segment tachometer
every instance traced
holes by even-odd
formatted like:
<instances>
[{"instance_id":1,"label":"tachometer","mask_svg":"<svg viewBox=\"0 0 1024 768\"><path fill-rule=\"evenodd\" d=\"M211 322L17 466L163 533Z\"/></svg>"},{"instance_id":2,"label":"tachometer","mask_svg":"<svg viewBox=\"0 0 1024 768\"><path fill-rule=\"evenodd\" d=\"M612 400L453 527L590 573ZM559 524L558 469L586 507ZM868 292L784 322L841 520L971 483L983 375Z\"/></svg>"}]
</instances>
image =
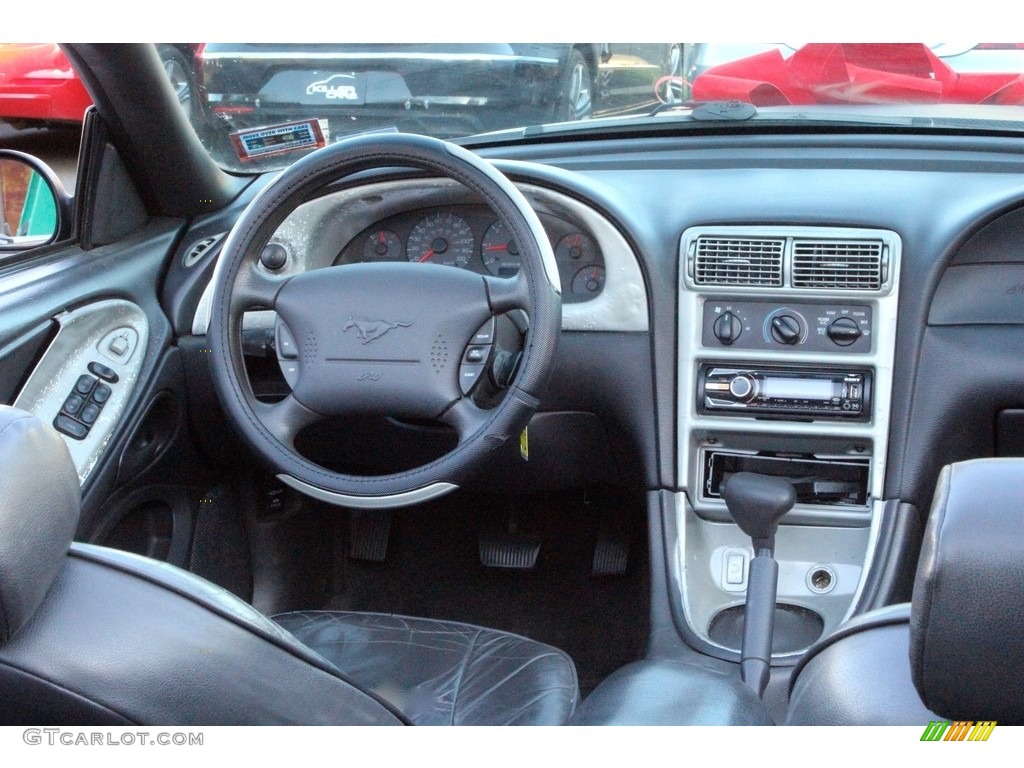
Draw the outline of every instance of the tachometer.
<instances>
[{"instance_id":1,"label":"tachometer","mask_svg":"<svg viewBox=\"0 0 1024 768\"><path fill-rule=\"evenodd\" d=\"M412 262L441 264L466 268L475 251L475 240L472 230L467 222L459 216L448 212L437 212L427 216L418 223L410 233L407 241L406 252L408 260Z\"/></svg>"},{"instance_id":2,"label":"tachometer","mask_svg":"<svg viewBox=\"0 0 1024 768\"><path fill-rule=\"evenodd\" d=\"M503 277L515 275L520 270L521 262L518 246L507 227L500 221L495 221L487 230L482 241L481 254L484 265L495 276Z\"/></svg>"}]
</instances>

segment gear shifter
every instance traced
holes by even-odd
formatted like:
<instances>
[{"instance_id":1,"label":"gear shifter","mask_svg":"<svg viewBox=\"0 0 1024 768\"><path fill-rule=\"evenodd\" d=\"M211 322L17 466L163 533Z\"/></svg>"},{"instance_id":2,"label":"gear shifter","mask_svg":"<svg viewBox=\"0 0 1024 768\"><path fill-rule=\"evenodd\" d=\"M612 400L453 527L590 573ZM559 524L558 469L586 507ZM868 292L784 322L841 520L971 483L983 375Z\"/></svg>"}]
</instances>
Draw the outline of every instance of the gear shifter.
<instances>
[{"instance_id":1,"label":"gear shifter","mask_svg":"<svg viewBox=\"0 0 1024 768\"><path fill-rule=\"evenodd\" d=\"M755 556L750 563L746 596L741 656L741 677L759 696L763 696L769 678L778 578L778 566L774 558L775 535L780 519L794 506L796 494L792 484L783 478L741 472L729 476L721 487L721 494L732 517L744 533L751 537Z\"/></svg>"}]
</instances>

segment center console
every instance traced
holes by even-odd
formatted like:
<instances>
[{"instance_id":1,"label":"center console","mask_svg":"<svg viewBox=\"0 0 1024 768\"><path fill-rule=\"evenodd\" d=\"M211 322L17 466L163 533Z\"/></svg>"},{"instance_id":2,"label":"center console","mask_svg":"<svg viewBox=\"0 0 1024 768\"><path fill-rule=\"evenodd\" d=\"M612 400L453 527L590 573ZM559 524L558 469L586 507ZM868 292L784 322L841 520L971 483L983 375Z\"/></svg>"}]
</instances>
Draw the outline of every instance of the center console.
<instances>
[{"instance_id":1,"label":"center console","mask_svg":"<svg viewBox=\"0 0 1024 768\"><path fill-rule=\"evenodd\" d=\"M894 231L827 227L725 226L692 228L683 233L680 246L677 419L678 473L672 571L688 638L706 652L726 659L737 659L747 568L753 555L748 538L733 523L720 492L723 481L738 471L785 477L796 487L797 505L781 520L775 554L780 566L774 659L782 664L796 659L808 646L852 614L866 578L885 505L882 501L894 357L901 241Z\"/></svg>"}]
</instances>

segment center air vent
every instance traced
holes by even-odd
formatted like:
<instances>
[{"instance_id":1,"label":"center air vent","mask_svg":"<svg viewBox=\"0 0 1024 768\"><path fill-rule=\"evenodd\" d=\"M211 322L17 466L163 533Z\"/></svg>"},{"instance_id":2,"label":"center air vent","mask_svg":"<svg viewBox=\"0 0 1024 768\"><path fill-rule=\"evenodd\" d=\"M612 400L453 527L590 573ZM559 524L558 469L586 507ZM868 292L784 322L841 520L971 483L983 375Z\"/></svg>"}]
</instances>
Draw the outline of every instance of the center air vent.
<instances>
[{"instance_id":1,"label":"center air vent","mask_svg":"<svg viewBox=\"0 0 1024 768\"><path fill-rule=\"evenodd\" d=\"M782 286L784 239L715 237L703 236L696 239L694 280L697 285Z\"/></svg>"},{"instance_id":2,"label":"center air vent","mask_svg":"<svg viewBox=\"0 0 1024 768\"><path fill-rule=\"evenodd\" d=\"M878 290L883 282L883 242L876 240L797 240L793 244L793 286L799 288L826 288L852 290Z\"/></svg>"},{"instance_id":3,"label":"center air vent","mask_svg":"<svg viewBox=\"0 0 1024 768\"><path fill-rule=\"evenodd\" d=\"M855 291L884 295L896 288L900 261L901 241L896 233L883 229L802 226L712 225L692 227L683 232L680 244L680 255L686 265L680 272L684 289L718 293L733 292L739 294L773 292L782 289L836 296Z\"/></svg>"}]
</instances>

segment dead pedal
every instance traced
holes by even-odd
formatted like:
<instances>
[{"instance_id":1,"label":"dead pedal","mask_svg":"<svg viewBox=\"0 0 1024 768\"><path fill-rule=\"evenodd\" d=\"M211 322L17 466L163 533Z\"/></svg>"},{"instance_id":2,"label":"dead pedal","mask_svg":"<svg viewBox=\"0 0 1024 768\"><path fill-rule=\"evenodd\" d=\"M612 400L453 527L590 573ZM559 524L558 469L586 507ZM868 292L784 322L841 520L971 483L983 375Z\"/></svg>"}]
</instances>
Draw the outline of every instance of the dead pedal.
<instances>
[{"instance_id":1,"label":"dead pedal","mask_svg":"<svg viewBox=\"0 0 1024 768\"><path fill-rule=\"evenodd\" d=\"M484 566L494 568L528 570L536 566L541 546L540 539L529 535L511 533L496 536L482 537L479 543L479 553L481 562Z\"/></svg>"},{"instance_id":2,"label":"dead pedal","mask_svg":"<svg viewBox=\"0 0 1024 768\"><path fill-rule=\"evenodd\" d=\"M601 539L596 543L592 566L592 575L596 576L619 575L625 574L628 567L629 545L628 541L624 539Z\"/></svg>"},{"instance_id":3,"label":"dead pedal","mask_svg":"<svg viewBox=\"0 0 1024 768\"><path fill-rule=\"evenodd\" d=\"M388 510L353 510L350 517L350 532L349 557L353 559L377 562L382 562L386 559L392 519L392 512Z\"/></svg>"}]
</instances>

